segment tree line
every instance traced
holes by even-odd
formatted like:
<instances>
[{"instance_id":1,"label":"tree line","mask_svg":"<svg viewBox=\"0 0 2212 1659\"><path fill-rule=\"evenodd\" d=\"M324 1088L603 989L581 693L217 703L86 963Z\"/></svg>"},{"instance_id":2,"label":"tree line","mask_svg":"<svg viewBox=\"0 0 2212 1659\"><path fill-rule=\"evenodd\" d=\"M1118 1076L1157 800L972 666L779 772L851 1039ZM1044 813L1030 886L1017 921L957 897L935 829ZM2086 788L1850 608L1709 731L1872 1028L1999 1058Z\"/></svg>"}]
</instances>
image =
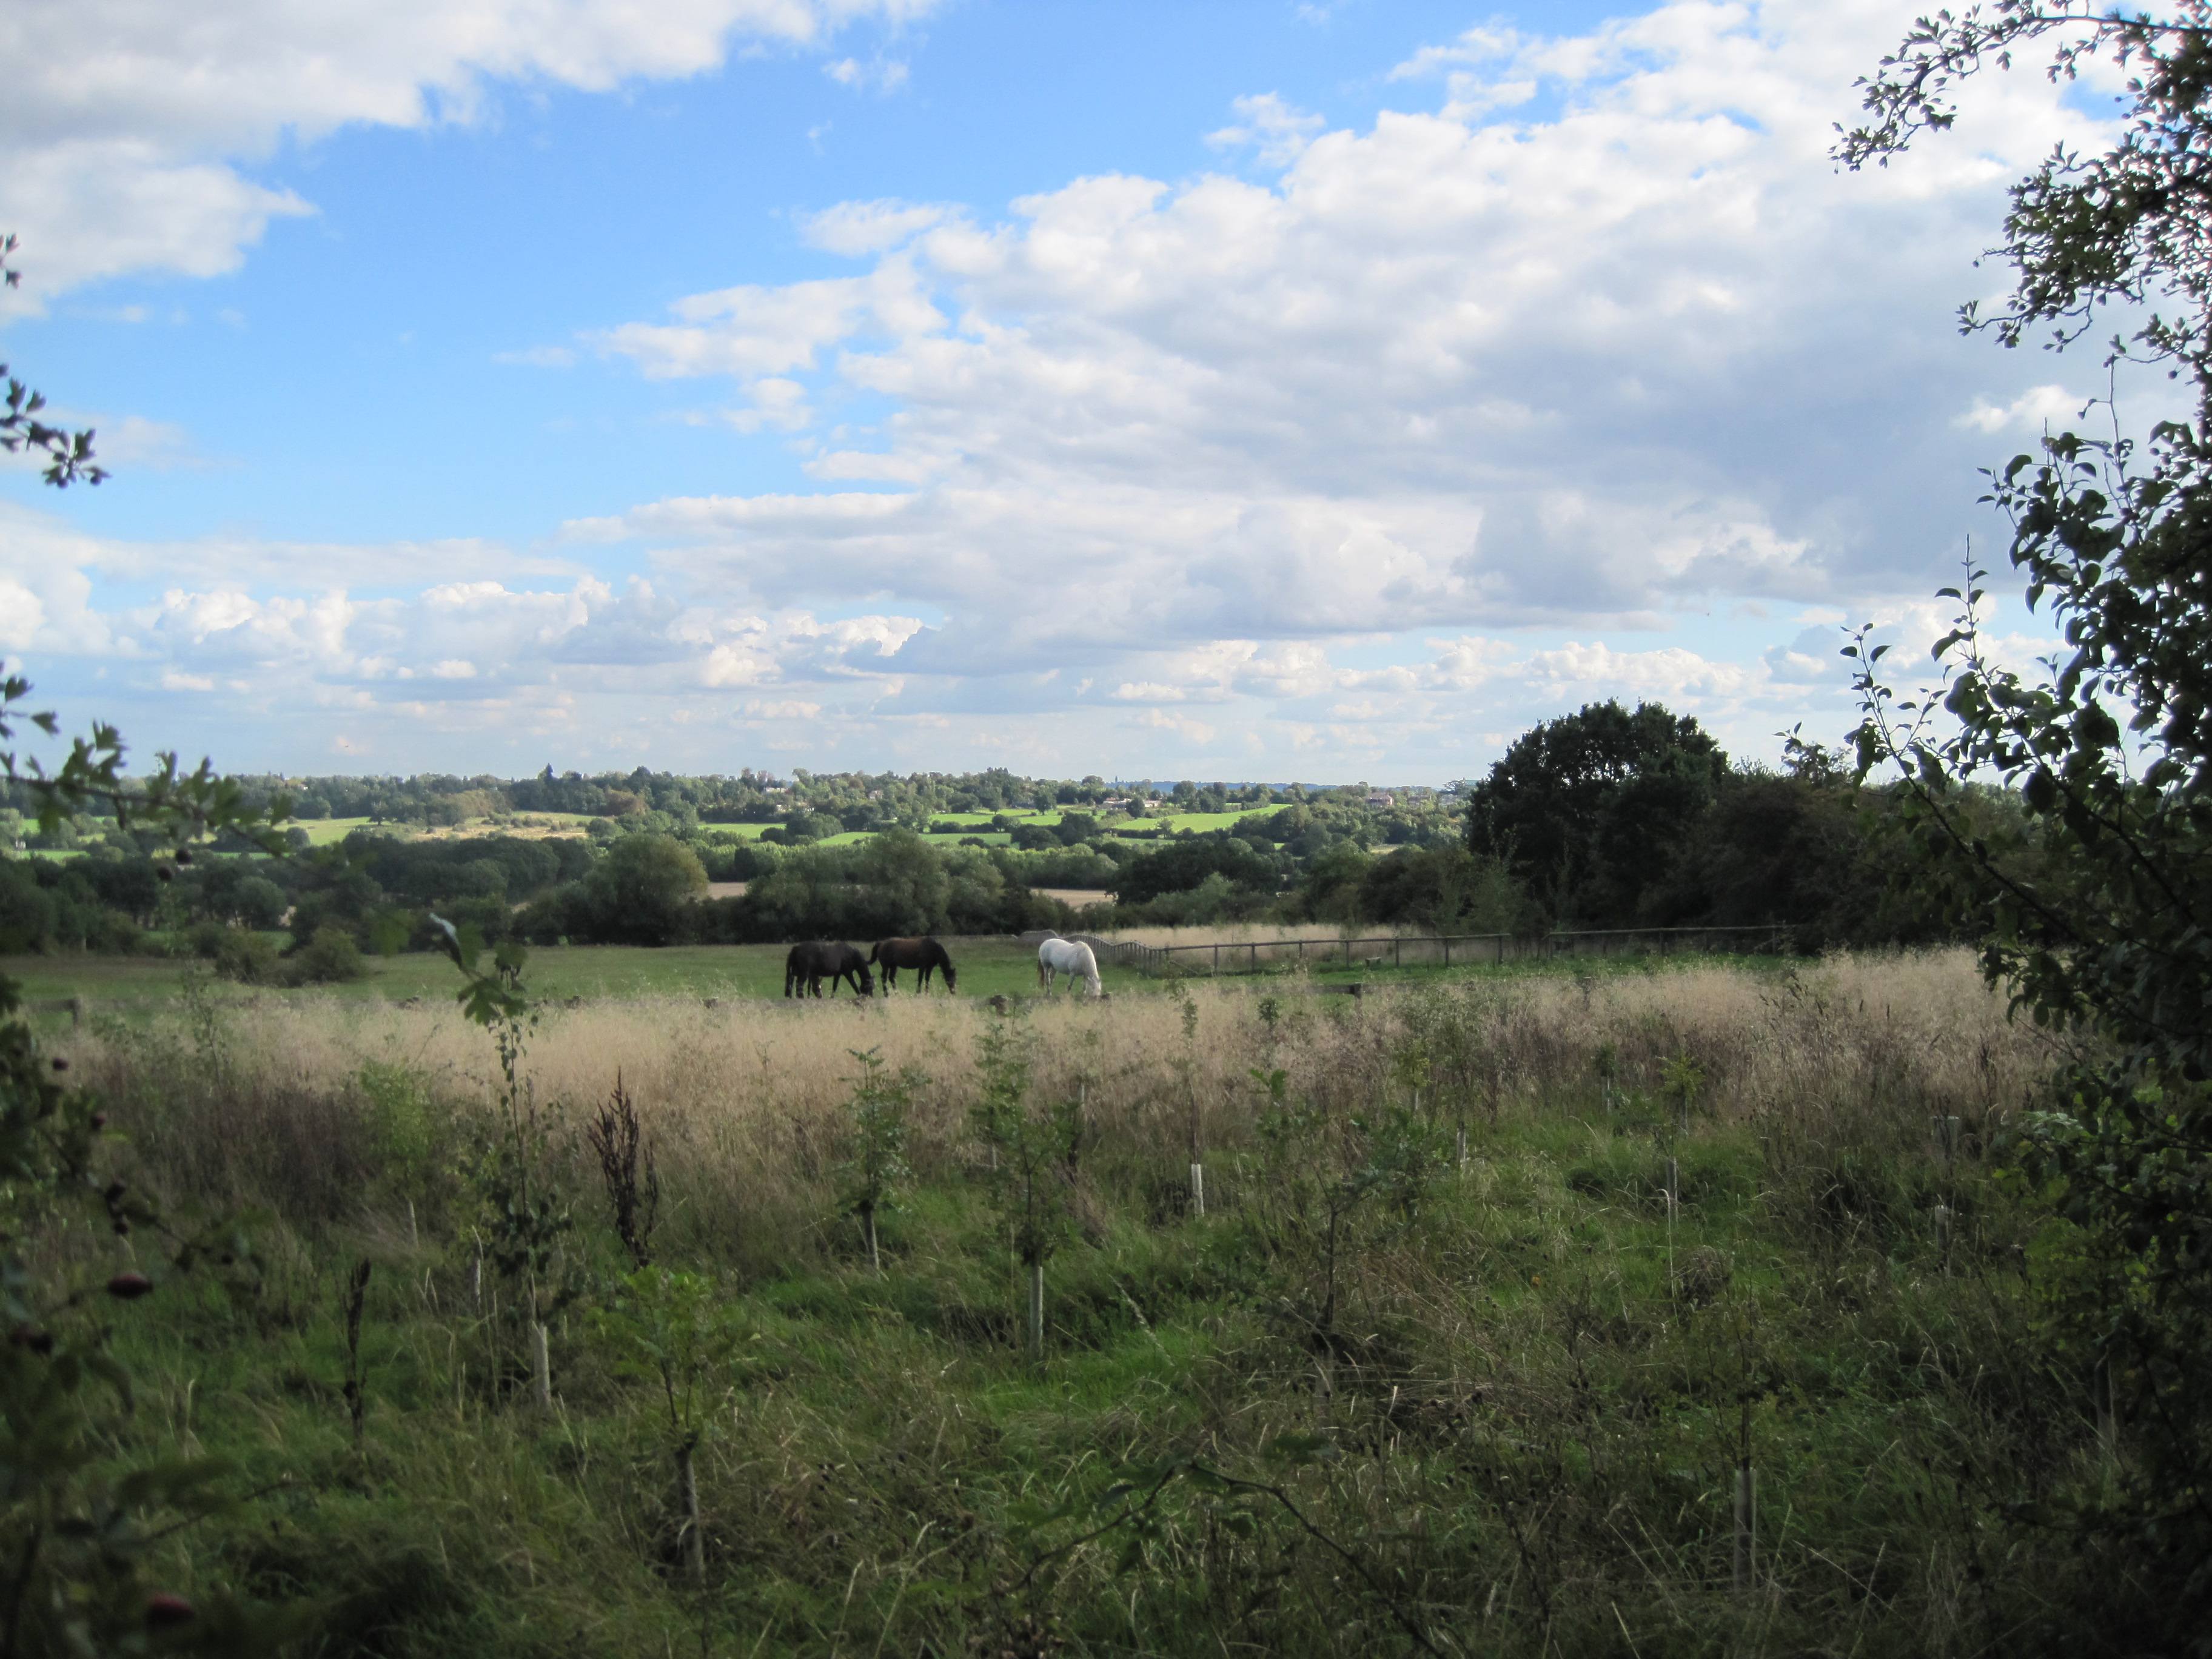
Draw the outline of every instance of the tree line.
<instances>
[{"instance_id":1,"label":"tree line","mask_svg":"<svg viewBox=\"0 0 2212 1659\"><path fill-rule=\"evenodd\" d=\"M843 823L799 810L757 838L705 823L672 823L658 806L570 834L424 838L398 822L361 829L311 856L296 829L291 856L271 858L240 842L169 871L112 821L88 820L76 858L0 862L0 951L136 950L153 940L244 963L247 977L277 971L228 934L289 930L295 953L335 928L362 951L434 946L436 915L495 943L751 944L819 937L1002 933L1032 928L1265 922L1322 927L1400 925L1470 934L1698 927L1779 928L1801 951L1966 937L1949 886L1895 878L1896 788L1857 781L1835 751L1793 740L1782 769L1733 763L1697 722L1655 704L1603 702L1537 726L1456 799L1376 804L1364 789L1271 791L1231 827L1194 832L1168 815L1133 821L1068 805L1054 823L1000 817L1012 844L987 844L963 823L887 824L858 842L823 843ZM1962 808L1990 834L2017 833L2014 864L2032 872L2039 856L2016 795L1989 787L1962 796ZM711 883L743 884L744 892L708 896Z\"/></svg>"}]
</instances>

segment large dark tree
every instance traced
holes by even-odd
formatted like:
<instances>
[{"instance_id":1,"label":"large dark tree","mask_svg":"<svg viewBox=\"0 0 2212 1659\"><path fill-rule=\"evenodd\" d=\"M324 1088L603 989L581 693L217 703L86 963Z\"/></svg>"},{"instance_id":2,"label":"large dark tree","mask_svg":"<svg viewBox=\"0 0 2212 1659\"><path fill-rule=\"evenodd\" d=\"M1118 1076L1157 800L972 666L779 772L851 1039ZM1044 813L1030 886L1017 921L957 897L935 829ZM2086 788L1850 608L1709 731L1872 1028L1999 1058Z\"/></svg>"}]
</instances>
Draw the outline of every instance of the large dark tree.
<instances>
[{"instance_id":1,"label":"large dark tree","mask_svg":"<svg viewBox=\"0 0 2212 1659\"><path fill-rule=\"evenodd\" d=\"M2009 301L1989 316L1967 307L1962 320L2014 344L2046 330L2062 349L2111 314L2129 319L2106 348L2107 364L2148 363L2191 384L2197 421L2155 426L2145 447L2062 433L1996 474L1992 496L2014 526L2009 557L2030 598L2061 623L2066 649L2045 672L2014 673L1983 654L1975 621L1978 571L1960 592L1960 622L1936 649L1945 684L1916 696L1885 683L1863 633L1856 645L1866 714L1857 738L1863 769L1896 767L1919 856L1931 870L1957 872L1951 890L1982 938L1984 965L2039 1022L2100 1039L2056 1080L2051 1111L2032 1125L2027 1164L2049 1180L2100 1275L2053 1326L2062 1360L2110 1379L2127 1446L2116 1482L2081 1492L2078 1512L2108 1539L2115 1583L2131 1584L2112 1639L2131 1650L2206 1651L2212 1626L2212 453L2205 444L2212 390L2212 10L2197 0L2133 16L2080 4L2005 3L1923 21L1864 86L1871 120L1838 147L1848 165L1883 159L1954 118L1948 97L1957 80L2045 42L2054 80L2103 55L2126 72L2125 128L2102 155L2059 152L2014 188L2001 256L2016 276ZM1975 779L2018 789L2042 858L2032 874L2008 863L2021 836L1983 831L1960 808Z\"/></svg>"},{"instance_id":2,"label":"large dark tree","mask_svg":"<svg viewBox=\"0 0 2212 1659\"><path fill-rule=\"evenodd\" d=\"M1601 927L1633 926L1646 888L1666 867L1685 832L1708 807L1728 769L1727 757L1691 717L1678 717L1658 704L1641 703L1632 711L1610 700L1540 725L1517 739L1472 792L1468 809L1468 846L1478 858L1500 860L1556 927Z\"/></svg>"}]
</instances>

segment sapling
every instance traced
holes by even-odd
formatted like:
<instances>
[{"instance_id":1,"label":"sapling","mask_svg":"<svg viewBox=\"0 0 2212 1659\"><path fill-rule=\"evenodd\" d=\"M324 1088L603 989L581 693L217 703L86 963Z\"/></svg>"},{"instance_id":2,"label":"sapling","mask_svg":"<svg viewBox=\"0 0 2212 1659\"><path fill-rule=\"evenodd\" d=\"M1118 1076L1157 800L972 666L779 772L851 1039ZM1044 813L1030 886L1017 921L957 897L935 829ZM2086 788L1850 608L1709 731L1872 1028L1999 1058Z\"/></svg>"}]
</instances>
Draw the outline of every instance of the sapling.
<instances>
[{"instance_id":1,"label":"sapling","mask_svg":"<svg viewBox=\"0 0 2212 1659\"><path fill-rule=\"evenodd\" d=\"M1286 1212L1276 1243L1310 1241L1317 1250L1322 1283L1318 1305L1309 1319L1316 1359L1316 1412L1317 1427L1325 1428L1331 1397L1342 1273L1357 1246L1353 1221L1369 1198L1380 1198L1402 1228L1416 1224L1442 1155L1439 1134L1406 1108L1392 1104L1378 1113L1352 1115L1339 1128L1310 1102L1291 1102L1284 1069L1250 1073L1267 1097L1256 1119L1269 1167L1273 1202Z\"/></svg>"},{"instance_id":2,"label":"sapling","mask_svg":"<svg viewBox=\"0 0 2212 1659\"><path fill-rule=\"evenodd\" d=\"M429 919L441 931L446 952L463 971L466 983L458 997L467 1018L493 1032L502 1083L494 1123L478 1142L471 1172L481 1200L483 1249L498 1275L517 1281L522 1293L520 1304L533 1396L541 1407L550 1406L550 1334L544 1322L574 1297L579 1286L575 1273L555 1272L558 1242L574 1225L568 1200L543 1172L550 1161L550 1134L536 1108L534 1093L521 1076L520 1060L539 1016L523 992L525 948L511 942L498 946L488 971L477 966L483 953L471 929L460 929L433 914Z\"/></svg>"},{"instance_id":3,"label":"sapling","mask_svg":"<svg viewBox=\"0 0 2212 1659\"><path fill-rule=\"evenodd\" d=\"M907 1118L915 1091L927 1079L918 1068L909 1066L891 1073L876 1046L866 1050L848 1050L863 1069L852 1081L850 1156L839 1170L844 1180L841 1212L859 1218L870 1266L880 1277L882 1271L878 1229L878 1215L894 1207L896 1189L911 1174L902 1158Z\"/></svg>"},{"instance_id":4,"label":"sapling","mask_svg":"<svg viewBox=\"0 0 2212 1659\"><path fill-rule=\"evenodd\" d=\"M695 1585L704 1581L705 1557L694 1454L718 1416L712 1409L729 1387L744 1334L743 1310L702 1275L642 1267L622 1279L589 1317L588 1328L620 1376L659 1384L682 1517L681 1544L686 1571Z\"/></svg>"},{"instance_id":5,"label":"sapling","mask_svg":"<svg viewBox=\"0 0 2212 1659\"><path fill-rule=\"evenodd\" d=\"M1665 1060L1662 1065L1662 1092L1676 1100L1680 1109L1680 1127L1682 1133L1687 1135L1691 1118L1697 1108L1699 1094L1707 1079L1705 1071L1686 1050Z\"/></svg>"},{"instance_id":6,"label":"sapling","mask_svg":"<svg viewBox=\"0 0 2212 1659\"><path fill-rule=\"evenodd\" d=\"M1609 1115L1614 1109L1614 1091L1620 1072L1618 1054L1614 1044L1608 1041L1599 1045L1593 1057L1592 1069L1600 1084L1602 1109Z\"/></svg>"},{"instance_id":7,"label":"sapling","mask_svg":"<svg viewBox=\"0 0 2212 1659\"><path fill-rule=\"evenodd\" d=\"M1066 1236L1073 1193L1069 1164L1080 1127L1080 1106L1072 1102L1039 1115L1026 1104L1032 1064L1027 1037L1014 1024L1018 1016L1003 1015L978 1038L978 1067L984 1088L970 1115L975 1128L994 1156L988 1174L990 1200L1000 1220L1002 1232L1025 1270L1028 1352L1032 1363L1042 1366L1044 1351L1043 1266Z\"/></svg>"}]
</instances>

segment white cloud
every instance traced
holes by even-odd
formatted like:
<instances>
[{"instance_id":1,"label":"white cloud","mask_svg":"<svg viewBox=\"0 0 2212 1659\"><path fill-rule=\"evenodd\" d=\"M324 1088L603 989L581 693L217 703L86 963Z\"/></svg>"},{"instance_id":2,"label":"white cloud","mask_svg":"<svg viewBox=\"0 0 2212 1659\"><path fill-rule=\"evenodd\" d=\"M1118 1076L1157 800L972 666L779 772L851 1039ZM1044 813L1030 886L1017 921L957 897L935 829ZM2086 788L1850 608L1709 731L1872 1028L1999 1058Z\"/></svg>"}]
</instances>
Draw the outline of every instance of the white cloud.
<instances>
[{"instance_id":1,"label":"white cloud","mask_svg":"<svg viewBox=\"0 0 2212 1659\"><path fill-rule=\"evenodd\" d=\"M1954 425L1988 434L2014 430L2039 434L2045 430L2078 429L2091 400L2072 393L2061 385L2047 384L2031 387L2002 405L1991 403L1986 397L1977 397L1972 409L1954 418Z\"/></svg>"},{"instance_id":2,"label":"white cloud","mask_svg":"<svg viewBox=\"0 0 2212 1659\"><path fill-rule=\"evenodd\" d=\"M232 270L273 217L311 211L297 197L252 184L234 163L264 155L285 136L312 141L350 124L415 128L477 118L504 82L605 90L633 79L691 76L720 64L732 41L817 48L856 19L905 21L927 14L937 0L665 0L647 9L622 0L205 0L151 7L135 0L13 0L0 10L0 61L9 65L8 94L0 103L0 222L24 238L24 305L89 280L143 269L201 276ZM903 66L879 63L870 70L877 84L903 76Z\"/></svg>"},{"instance_id":3,"label":"white cloud","mask_svg":"<svg viewBox=\"0 0 2212 1659\"><path fill-rule=\"evenodd\" d=\"M1231 105L1243 122L1206 135L1207 144L1222 149L1255 147L1262 162L1279 168L1293 162L1326 124L1322 117L1297 110L1273 92L1266 94L1237 97Z\"/></svg>"},{"instance_id":4,"label":"white cloud","mask_svg":"<svg viewBox=\"0 0 2212 1659\"><path fill-rule=\"evenodd\" d=\"M851 57L823 65L823 73L839 84L855 89L887 94L904 86L908 77L908 65L902 61L878 57L864 61Z\"/></svg>"},{"instance_id":5,"label":"white cloud","mask_svg":"<svg viewBox=\"0 0 2212 1659\"><path fill-rule=\"evenodd\" d=\"M854 257L884 252L954 216L951 210L941 205L908 203L888 198L841 204L799 219L801 233L808 245L838 254Z\"/></svg>"}]
</instances>

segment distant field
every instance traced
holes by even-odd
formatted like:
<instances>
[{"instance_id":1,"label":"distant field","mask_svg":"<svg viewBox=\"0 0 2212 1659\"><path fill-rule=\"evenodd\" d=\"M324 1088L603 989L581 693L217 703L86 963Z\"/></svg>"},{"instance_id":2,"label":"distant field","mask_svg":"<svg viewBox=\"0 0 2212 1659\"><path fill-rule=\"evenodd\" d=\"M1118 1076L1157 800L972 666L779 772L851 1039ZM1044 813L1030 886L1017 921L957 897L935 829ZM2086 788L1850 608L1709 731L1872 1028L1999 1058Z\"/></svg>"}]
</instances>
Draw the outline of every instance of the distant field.
<instances>
[{"instance_id":1,"label":"distant field","mask_svg":"<svg viewBox=\"0 0 2212 1659\"><path fill-rule=\"evenodd\" d=\"M1282 809L1283 803L1219 812L1164 812L1155 814L1123 828L1165 824L1171 834L1186 829L1195 834L1231 828L1247 817L1269 815Z\"/></svg>"},{"instance_id":2,"label":"distant field","mask_svg":"<svg viewBox=\"0 0 2212 1659\"><path fill-rule=\"evenodd\" d=\"M584 815L547 812L523 815L532 822L526 825L501 825L482 818L469 820L460 825L425 830L418 826L387 821L380 823L365 817L294 820L284 827L305 829L312 846L334 845L358 829L428 841L471 839L501 835L526 839L580 833L590 819Z\"/></svg>"}]
</instances>

